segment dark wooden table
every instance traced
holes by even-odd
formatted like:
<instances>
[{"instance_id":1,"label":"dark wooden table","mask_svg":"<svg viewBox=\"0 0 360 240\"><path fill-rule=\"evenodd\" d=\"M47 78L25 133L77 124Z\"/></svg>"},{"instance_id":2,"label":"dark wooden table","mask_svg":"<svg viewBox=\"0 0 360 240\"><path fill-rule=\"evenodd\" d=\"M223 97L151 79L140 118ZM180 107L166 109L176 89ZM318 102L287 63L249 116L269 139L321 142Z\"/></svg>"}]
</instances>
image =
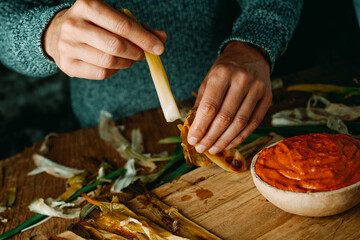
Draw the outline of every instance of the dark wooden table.
<instances>
[{"instance_id":1,"label":"dark wooden table","mask_svg":"<svg viewBox=\"0 0 360 240\"><path fill-rule=\"evenodd\" d=\"M38 198L58 197L65 189L65 180L53 177L45 173L34 176L27 176L27 173L35 167L31 158L32 154L38 151L41 143L37 142L31 147L18 154L0 162L0 181L2 192L9 187L17 187L17 198L14 206L0 215L8 218L9 222L0 226L0 233L7 231L20 224L34 215L26 208L33 199ZM117 152L100 139L96 128L88 128L60 135L50 140L50 151L45 156L64 165L81 169L86 169L92 172L96 171L100 161L104 159L116 166L121 166L123 162ZM138 114L119 121L126 126L125 136L130 139L130 129L140 128L143 134L145 151L155 153L163 151L164 147L157 143L159 139L179 134L175 123L166 123L161 111L157 109ZM330 83L342 85L355 86L354 78L360 79L360 58L342 62L335 65L320 67L292 74L282 77L285 86L297 83ZM269 112L262 125L269 125L271 114L280 110L300 106L304 106L310 94L286 93L282 90L275 90L274 95L274 103ZM43 239L51 233L55 234L64 231L74 221L52 218L47 222L27 232L17 235L12 239Z\"/></svg>"}]
</instances>

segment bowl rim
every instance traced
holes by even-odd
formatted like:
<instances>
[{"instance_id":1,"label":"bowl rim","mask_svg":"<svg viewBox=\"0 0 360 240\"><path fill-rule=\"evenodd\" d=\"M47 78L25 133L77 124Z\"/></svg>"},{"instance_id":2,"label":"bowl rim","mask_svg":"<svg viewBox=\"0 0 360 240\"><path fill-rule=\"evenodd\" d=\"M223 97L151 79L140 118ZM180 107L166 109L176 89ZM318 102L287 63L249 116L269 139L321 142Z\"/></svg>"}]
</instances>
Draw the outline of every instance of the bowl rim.
<instances>
[{"instance_id":1,"label":"bowl rim","mask_svg":"<svg viewBox=\"0 0 360 240\"><path fill-rule=\"evenodd\" d=\"M253 177L254 179L254 177L258 180L263 184L275 190L282 192L286 194L310 195L329 195L339 193L360 186L360 181L359 181L348 186L333 190L328 191L316 192L298 192L287 190L280 189L268 183L261 179L259 175L256 173L255 166L258 158L262 151L267 148L270 148L276 145L283 140L278 141L264 148L257 153L256 153L252 159L250 167L250 171Z\"/></svg>"}]
</instances>

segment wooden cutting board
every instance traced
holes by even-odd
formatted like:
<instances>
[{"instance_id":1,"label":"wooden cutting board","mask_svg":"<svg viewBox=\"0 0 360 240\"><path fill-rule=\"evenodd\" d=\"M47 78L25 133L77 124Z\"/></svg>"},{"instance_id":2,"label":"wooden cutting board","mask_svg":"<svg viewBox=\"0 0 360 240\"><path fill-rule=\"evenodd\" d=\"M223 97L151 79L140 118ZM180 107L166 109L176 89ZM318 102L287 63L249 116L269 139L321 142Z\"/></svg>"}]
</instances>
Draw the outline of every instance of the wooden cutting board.
<instances>
[{"instance_id":1,"label":"wooden cutting board","mask_svg":"<svg viewBox=\"0 0 360 240\"><path fill-rule=\"evenodd\" d=\"M360 239L360 205L344 213L329 217L317 218L297 216L283 211L266 200L257 190L252 180L250 169L238 175L224 171L216 166L199 168L170 183L161 186L153 191L158 196L166 203L179 209L181 213L223 239L235 240L244 239L345 239ZM262 148L282 138L277 135L273 134L257 140L241 149L242 154L246 157L248 163L254 152L253 148ZM139 203L134 200L128 205L151 219L151 215L143 208L139 207Z\"/></svg>"},{"instance_id":2,"label":"wooden cutting board","mask_svg":"<svg viewBox=\"0 0 360 240\"><path fill-rule=\"evenodd\" d=\"M170 183L163 185L153 191L168 204L176 207L186 216L224 239L360 239L360 205L345 213L331 217L321 218L311 218L301 217L286 213L265 200L256 189L253 184L249 170L239 175L228 173L215 166L206 168L199 168ZM0 162L0 184L3 192L10 187L17 187L17 198L14 206L0 215L9 219L8 223L0 225L0 233L10 230L34 215L27 208L28 204L35 198L58 197L65 189L65 180L54 177L44 173L36 176L25 176L34 166L31 156L40 149L41 141L22 153ZM96 128L90 128L60 135L50 141L50 151L46 156L55 161L68 166L81 169L85 168L93 172L97 170L95 162L100 159L105 159L115 165L121 166L122 161L116 151L103 142L99 137ZM132 116L121 121L126 126L125 137L130 137L130 129L141 128L144 138L145 151L154 153L163 151L164 147L157 143L158 139L179 134L175 124L169 124L165 122L160 110L154 110ZM30 239L35 240L46 239L50 236L63 232L73 223L78 220L68 220L53 218L43 224L33 229L17 235L10 239ZM276 134L258 140L240 149L245 158L250 162L251 156L264 147L280 139ZM137 203L133 201L131 206L135 207Z\"/></svg>"}]
</instances>

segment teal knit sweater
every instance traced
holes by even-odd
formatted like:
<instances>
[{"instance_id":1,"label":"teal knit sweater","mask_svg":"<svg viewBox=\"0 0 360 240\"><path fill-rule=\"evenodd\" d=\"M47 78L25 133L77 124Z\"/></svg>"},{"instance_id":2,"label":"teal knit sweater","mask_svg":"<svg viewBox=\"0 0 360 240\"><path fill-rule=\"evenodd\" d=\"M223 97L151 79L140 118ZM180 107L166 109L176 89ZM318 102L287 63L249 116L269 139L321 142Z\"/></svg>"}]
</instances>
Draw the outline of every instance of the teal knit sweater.
<instances>
[{"instance_id":1,"label":"teal knit sweater","mask_svg":"<svg viewBox=\"0 0 360 240\"><path fill-rule=\"evenodd\" d=\"M164 30L168 36L162 60L175 98L178 101L191 98L191 91L196 92L207 72L218 55L227 43L234 40L247 42L265 49L269 54L272 67L277 58L284 52L299 19L302 5L302 0L151 0L107 0L114 9L128 8L142 22L153 28ZM40 77L52 75L59 71L55 63L45 57L42 47L42 35L46 27L57 12L72 5L74 1L60 0L2 0L0 4L0 61L6 66L14 70L27 75ZM70 79L71 94L73 110L82 126L92 126L98 123L99 113L101 109L111 112L116 119L149 109L159 107L159 103L146 62L141 60L127 70L120 70L117 74L102 81L97 81L75 78Z\"/></svg>"}]
</instances>

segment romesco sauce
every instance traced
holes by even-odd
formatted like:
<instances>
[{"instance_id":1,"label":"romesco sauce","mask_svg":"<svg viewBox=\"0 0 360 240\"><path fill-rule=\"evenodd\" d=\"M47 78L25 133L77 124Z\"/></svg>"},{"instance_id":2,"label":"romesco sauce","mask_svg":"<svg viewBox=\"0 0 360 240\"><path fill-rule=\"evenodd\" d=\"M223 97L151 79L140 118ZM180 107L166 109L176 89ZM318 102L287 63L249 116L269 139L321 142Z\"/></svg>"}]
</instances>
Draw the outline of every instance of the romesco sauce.
<instances>
[{"instance_id":1,"label":"romesco sauce","mask_svg":"<svg viewBox=\"0 0 360 240\"><path fill-rule=\"evenodd\" d=\"M312 134L304 135L288 138L269 148L264 149L260 154L257 160L255 167L256 172L261 179L271 185L284 190L299 192L320 192L338 189L360 181L360 141L353 139L345 135L320 133L318 134Z\"/></svg>"}]
</instances>

